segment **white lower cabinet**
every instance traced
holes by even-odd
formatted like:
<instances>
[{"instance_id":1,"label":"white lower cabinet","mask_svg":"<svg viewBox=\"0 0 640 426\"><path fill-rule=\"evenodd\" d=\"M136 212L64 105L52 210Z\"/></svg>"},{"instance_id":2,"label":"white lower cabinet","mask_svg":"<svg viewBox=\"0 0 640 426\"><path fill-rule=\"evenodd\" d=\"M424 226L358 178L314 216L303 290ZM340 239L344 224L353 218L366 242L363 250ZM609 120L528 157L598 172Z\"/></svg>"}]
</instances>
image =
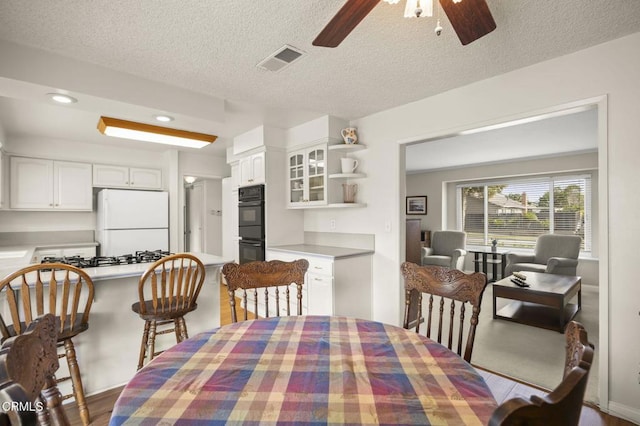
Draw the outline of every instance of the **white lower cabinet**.
<instances>
[{"instance_id":1,"label":"white lower cabinet","mask_svg":"<svg viewBox=\"0 0 640 426\"><path fill-rule=\"evenodd\" d=\"M302 258L308 259L309 265L305 279L306 295L303 291L303 306L305 297L307 297L306 306L309 315L338 315L368 319L372 318L372 298L371 255L333 258L305 253L286 252L266 249L266 260L273 260L291 261Z\"/></svg>"}]
</instances>

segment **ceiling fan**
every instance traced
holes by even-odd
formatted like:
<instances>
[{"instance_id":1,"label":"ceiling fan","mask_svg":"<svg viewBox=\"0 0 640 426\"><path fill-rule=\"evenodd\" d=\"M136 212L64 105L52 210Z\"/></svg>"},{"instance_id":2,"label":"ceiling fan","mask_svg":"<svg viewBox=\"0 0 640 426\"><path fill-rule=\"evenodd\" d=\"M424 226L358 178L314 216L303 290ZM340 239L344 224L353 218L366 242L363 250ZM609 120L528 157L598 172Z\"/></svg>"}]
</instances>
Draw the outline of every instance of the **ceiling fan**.
<instances>
[{"instance_id":1,"label":"ceiling fan","mask_svg":"<svg viewBox=\"0 0 640 426\"><path fill-rule=\"evenodd\" d=\"M438 0L463 45L468 44L487 34L497 27L485 0ZM314 46L329 47L337 47L349 34L369 13L381 0L347 0L343 6L329 22L312 43Z\"/></svg>"}]
</instances>

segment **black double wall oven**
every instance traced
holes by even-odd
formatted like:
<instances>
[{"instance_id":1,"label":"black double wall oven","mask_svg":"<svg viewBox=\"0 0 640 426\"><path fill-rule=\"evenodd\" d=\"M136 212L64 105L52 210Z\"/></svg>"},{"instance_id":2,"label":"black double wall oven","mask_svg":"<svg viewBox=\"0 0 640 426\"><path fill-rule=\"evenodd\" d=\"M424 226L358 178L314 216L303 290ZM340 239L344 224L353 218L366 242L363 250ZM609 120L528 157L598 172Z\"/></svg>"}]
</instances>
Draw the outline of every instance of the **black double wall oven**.
<instances>
[{"instance_id":1,"label":"black double wall oven","mask_svg":"<svg viewBox=\"0 0 640 426\"><path fill-rule=\"evenodd\" d=\"M239 263L241 264L253 261L261 261L265 260L265 206L264 185L253 185L255 186L242 187L238 189L239 203Z\"/></svg>"}]
</instances>

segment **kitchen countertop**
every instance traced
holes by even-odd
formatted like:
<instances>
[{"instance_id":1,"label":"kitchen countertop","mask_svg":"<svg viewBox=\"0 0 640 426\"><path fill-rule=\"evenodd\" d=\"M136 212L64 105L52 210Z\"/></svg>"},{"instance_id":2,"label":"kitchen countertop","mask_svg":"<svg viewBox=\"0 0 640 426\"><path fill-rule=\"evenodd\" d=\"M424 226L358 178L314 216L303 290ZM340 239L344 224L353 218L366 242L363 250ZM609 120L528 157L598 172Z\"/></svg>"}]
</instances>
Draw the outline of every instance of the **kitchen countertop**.
<instances>
[{"instance_id":1,"label":"kitchen countertop","mask_svg":"<svg viewBox=\"0 0 640 426\"><path fill-rule=\"evenodd\" d=\"M136 276L140 276L147 270L151 263L140 263L136 264L132 264L86 268L82 268L92 279L95 282L102 280L115 279ZM219 267L230 261L221 257L204 253L197 253L193 252L192 254L196 256L203 263L205 267L212 266Z\"/></svg>"},{"instance_id":2,"label":"kitchen countertop","mask_svg":"<svg viewBox=\"0 0 640 426\"><path fill-rule=\"evenodd\" d=\"M115 279L136 276L141 276L152 263L139 263L137 264L132 264L86 268L82 268L91 278L95 282L102 280ZM0 279L3 278L16 271L31 264L31 261L35 248L31 247L11 247L11 250L0 250ZM205 266L221 266L230 261L221 257L203 253L192 253L202 261ZM21 251L25 250L28 253L22 257L18 258L1 259L2 253ZM76 246L85 246L89 244L79 244ZM72 247L75 245L65 245L65 247ZM61 247L57 245L53 247Z\"/></svg>"},{"instance_id":3,"label":"kitchen countertop","mask_svg":"<svg viewBox=\"0 0 640 426\"><path fill-rule=\"evenodd\" d=\"M291 245L273 246L267 247L267 250L277 251L305 255L311 255L325 257L333 259L339 259L357 256L370 255L374 253L374 250L353 248L338 247L318 245L304 244Z\"/></svg>"}]
</instances>

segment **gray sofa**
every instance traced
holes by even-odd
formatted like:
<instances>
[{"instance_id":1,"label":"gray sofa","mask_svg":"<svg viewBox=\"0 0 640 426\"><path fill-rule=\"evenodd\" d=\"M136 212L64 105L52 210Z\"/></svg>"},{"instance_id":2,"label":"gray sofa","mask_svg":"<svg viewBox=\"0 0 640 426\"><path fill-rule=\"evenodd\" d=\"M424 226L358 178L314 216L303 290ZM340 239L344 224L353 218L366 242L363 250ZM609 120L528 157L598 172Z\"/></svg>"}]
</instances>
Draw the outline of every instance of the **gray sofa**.
<instances>
[{"instance_id":1,"label":"gray sofa","mask_svg":"<svg viewBox=\"0 0 640 426\"><path fill-rule=\"evenodd\" d=\"M545 234L538 237L534 251L532 255L514 253L507 253L506 259L507 263L505 270L505 276L509 276L514 272L528 271L537 272L542 272L563 275L576 275L576 270L578 263L578 257L580 249L581 237L572 235Z\"/></svg>"},{"instance_id":2,"label":"gray sofa","mask_svg":"<svg viewBox=\"0 0 640 426\"><path fill-rule=\"evenodd\" d=\"M422 247L422 265L432 265L449 267L455 269L463 270L466 251L466 233L459 231L433 231L431 237L431 247Z\"/></svg>"}]
</instances>

